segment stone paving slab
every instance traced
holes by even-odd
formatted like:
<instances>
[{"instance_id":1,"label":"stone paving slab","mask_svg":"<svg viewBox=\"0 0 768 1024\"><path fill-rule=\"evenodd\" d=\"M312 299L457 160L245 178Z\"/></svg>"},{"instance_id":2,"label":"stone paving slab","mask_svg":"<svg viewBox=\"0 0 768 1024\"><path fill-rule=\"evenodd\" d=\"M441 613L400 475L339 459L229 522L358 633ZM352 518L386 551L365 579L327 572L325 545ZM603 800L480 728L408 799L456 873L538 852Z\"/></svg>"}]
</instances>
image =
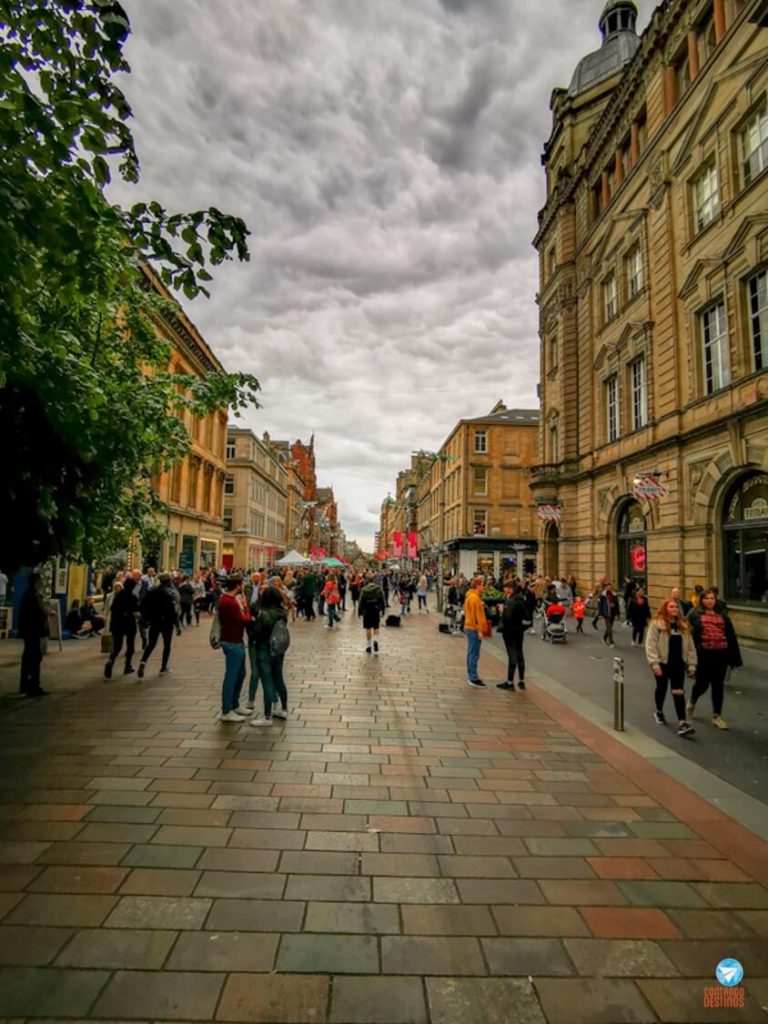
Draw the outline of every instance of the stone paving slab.
<instances>
[{"instance_id":1,"label":"stone paving slab","mask_svg":"<svg viewBox=\"0 0 768 1024\"><path fill-rule=\"evenodd\" d=\"M215 720L223 663L201 626L174 640L171 677L104 681L100 653L84 643L49 656L44 667L51 696L37 704L8 698L0 714L0 1022L85 1019L341 1024L662 1024L735 1021L702 1005L718 959L732 954L743 962L748 995L738 1021L768 1020L768 847L711 808L705 813L670 783L669 799L652 774L591 733L592 726L538 697L534 675L526 695L466 687L463 641L438 634L435 616L411 616L396 634L384 633L378 658L364 655L360 624L348 612L338 631L298 621L286 665L292 715L266 732ZM490 683L498 678L498 661L484 652L480 668Z\"/></svg>"}]
</instances>

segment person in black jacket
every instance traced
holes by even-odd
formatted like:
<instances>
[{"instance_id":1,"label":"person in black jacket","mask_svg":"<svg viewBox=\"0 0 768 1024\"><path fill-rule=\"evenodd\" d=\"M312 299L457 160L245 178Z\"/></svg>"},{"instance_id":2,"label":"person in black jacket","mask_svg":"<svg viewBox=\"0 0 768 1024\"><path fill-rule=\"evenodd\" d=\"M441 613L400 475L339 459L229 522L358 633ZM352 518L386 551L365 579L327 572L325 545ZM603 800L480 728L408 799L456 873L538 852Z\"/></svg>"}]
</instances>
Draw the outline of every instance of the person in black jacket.
<instances>
[{"instance_id":1,"label":"person in black jacket","mask_svg":"<svg viewBox=\"0 0 768 1024\"><path fill-rule=\"evenodd\" d=\"M130 576L125 579L121 590L117 591L117 583L115 587L116 592L110 608L110 629L113 639L113 648L104 668L104 676L108 679L112 678L113 666L121 651L124 641L126 645L124 675L133 673L132 660L134 655L139 609L136 593L136 583Z\"/></svg>"},{"instance_id":2,"label":"person in black jacket","mask_svg":"<svg viewBox=\"0 0 768 1024\"><path fill-rule=\"evenodd\" d=\"M688 613L688 618L698 657L695 682L686 711L692 716L697 702L711 686L711 695L713 715L712 722L718 729L725 730L729 727L722 718L725 678L729 669L742 666L740 650L734 627L725 607L719 600L717 588L710 588L701 595L699 605Z\"/></svg>"},{"instance_id":3,"label":"person in black jacket","mask_svg":"<svg viewBox=\"0 0 768 1024\"><path fill-rule=\"evenodd\" d=\"M43 655L43 641L48 635L48 613L41 594L41 575L34 571L29 577L27 589L20 602L19 611L18 633L24 642L21 663L20 683L19 690L25 697L38 697L48 695L41 685L41 667Z\"/></svg>"},{"instance_id":4,"label":"person in black jacket","mask_svg":"<svg viewBox=\"0 0 768 1024\"><path fill-rule=\"evenodd\" d=\"M160 674L165 676L169 671L168 664L170 656L173 634L178 622L178 615L176 593L169 573L161 573L159 577L159 585L147 591L141 609L142 618L148 623L148 640L142 652L138 673L139 679L144 677L146 664L161 636L163 645Z\"/></svg>"},{"instance_id":5,"label":"person in black jacket","mask_svg":"<svg viewBox=\"0 0 768 1024\"><path fill-rule=\"evenodd\" d=\"M506 598L502 612L500 630L504 640L508 658L507 678L505 682L497 684L497 688L515 691L515 673L518 672L518 688L525 691L525 663L523 651L524 637L528 622L528 608L524 595L513 581L505 585Z\"/></svg>"},{"instance_id":6,"label":"person in black jacket","mask_svg":"<svg viewBox=\"0 0 768 1024\"><path fill-rule=\"evenodd\" d=\"M638 586L629 599L626 612L627 620L630 624L632 629L632 646L643 647L645 629L652 616L648 600L642 588Z\"/></svg>"}]
</instances>

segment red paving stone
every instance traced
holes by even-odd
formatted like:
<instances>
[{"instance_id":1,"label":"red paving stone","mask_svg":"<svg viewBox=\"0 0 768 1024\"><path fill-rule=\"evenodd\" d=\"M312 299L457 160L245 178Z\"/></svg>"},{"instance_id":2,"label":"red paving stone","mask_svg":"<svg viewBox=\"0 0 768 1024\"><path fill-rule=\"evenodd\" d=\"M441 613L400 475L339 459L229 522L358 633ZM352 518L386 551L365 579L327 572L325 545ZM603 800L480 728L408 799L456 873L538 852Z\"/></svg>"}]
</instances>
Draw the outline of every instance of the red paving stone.
<instances>
[{"instance_id":1,"label":"red paving stone","mask_svg":"<svg viewBox=\"0 0 768 1024\"><path fill-rule=\"evenodd\" d=\"M589 976L601 957L583 955L584 978L554 985L547 972L576 974L561 941L662 941L671 960L696 938L736 939L748 950L765 935L768 893L753 883L768 880L768 845L531 684L526 695L473 690L465 686L464 642L438 634L436 616L412 616L399 631L384 631L378 658L363 654L362 629L348 612L339 630L323 631L322 624L297 623L285 667L292 711L287 723L265 731L215 721L223 662L208 646L206 622L174 640L171 677L157 679L156 666L140 685L134 678L104 683L95 646L70 644L45 662L45 678L53 696L40 703L0 702L0 1019L50 1017L57 998L68 1016L224 1021L428 1020L427 995L433 1023L461 1018L466 1008L520 999L519 982L489 975L531 973L525 1021L550 1022L562 1018L561 994L595 991L610 1002L615 993L642 1004L634 980L618 984ZM684 822L694 837L682 839L640 838L631 825L658 821L679 834ZM56 924L62 933L50 951L34 951L34 936ZM648 992L664 992L664 1006L675 996L649 967ZM480 671L492 683L499 677L499 662L485 652ZM15 670L0 670L0 685L16 690ZM379 1017L371 1011L366 992L378 992ZM768 992L768 979L750 976L756 991ZM680 1020L689 1020L690 999L679 1007Z\"/></svg>"}]
</instances>

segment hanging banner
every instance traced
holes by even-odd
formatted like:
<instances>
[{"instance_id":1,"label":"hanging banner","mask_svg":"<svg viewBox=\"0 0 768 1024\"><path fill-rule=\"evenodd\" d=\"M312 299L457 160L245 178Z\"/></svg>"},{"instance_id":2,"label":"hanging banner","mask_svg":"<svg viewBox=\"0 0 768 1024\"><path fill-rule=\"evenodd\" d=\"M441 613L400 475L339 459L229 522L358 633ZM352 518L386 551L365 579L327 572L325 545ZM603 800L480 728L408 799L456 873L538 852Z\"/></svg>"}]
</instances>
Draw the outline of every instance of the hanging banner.
<instances>
[{"instance_id":1,"label":"hanging banner","mask_svg":"<svg viewBox=\"0 0 768 1024\"><path fill-rule=\"evenodd\" d=\"M657 500L668 497L669 493L668 487L661 482L658 476L654 474L650 474L634 479L633 494L636 499L646 498L648 500Z\"/></svg>"},{"instance_id":2,"label":"hanging banner","mask_svg":"<svg viewBox=\"0 0 768 1024\"><path fill-rule=\"evenodd\" d=\"M400 559L403 555L403 534L400 530L393 532L393 556Z\"/></svg>"},{"instance_id":3,"label":"hanging banner","mask_svg":"<svg viewBox=\"0 0 768 1024\"><path fill-rule=\"evenodd\" d=\"M537 507L537 516L544 521L555 522L559 523L561 521L562 515L560 507L553 504L542 504Z\"/></svg>"},{"instance_id":4,"label":"hanging banner","mask_svg":"<svg viewBox=\"0 0 768 1024\"><path fill-rule=\"evenodd\" d=\"M410 531L407 536L407 557L410 559L415 559L418 554L418 534L414 531Z\"/></svg>"}]
</instances>

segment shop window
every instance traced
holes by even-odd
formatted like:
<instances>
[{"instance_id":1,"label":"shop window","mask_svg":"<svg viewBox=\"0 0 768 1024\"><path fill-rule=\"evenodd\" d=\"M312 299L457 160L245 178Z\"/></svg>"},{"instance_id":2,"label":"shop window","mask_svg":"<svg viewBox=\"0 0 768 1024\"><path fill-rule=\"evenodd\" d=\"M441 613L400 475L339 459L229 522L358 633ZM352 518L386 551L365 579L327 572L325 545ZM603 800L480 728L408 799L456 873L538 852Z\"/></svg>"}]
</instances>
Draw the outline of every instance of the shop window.
<instances>
[{"instance_id":1,"label":"shop window","mask_svg":"<svg viewBox=\"0 0 768 1024\"><path fill-rule=\"evenodd\" d=\"M477 558L477 573L483 575L492 575L494 571L494 558L493 554L488 554L478 553Z\"/></svg>"},{"instance_id":2,"label":"shop window","mask_svg":"<svg viewBox=\"0 0 768 1024\"><path fill-rule=\"evenodd\" d=\"M628 301L636 297L644 289L644 269L640 244L636 243L629 251L625 259L625 267L626 289Z\"/></svg>"},{"instance_id":3,"label":"shop window","mask_svg":"<svg viewBox=\"0 0 768 1024\"><path fill-rule=\"evenodd\" d=\"M619 411L619 386L618 377L615 373L605 383L606 427L606 435L608 442L613 442L617 440L620 434Z\"/></svg>"},{"instance_id":4,"label":"shop window","mask_svg":"<svg viewBox=\"0 0 768 1024\"><path fill-rule=\"evenodd\" d=\"M474 434L474 450L476 454L485 454L487 451L487 432L484 430L476 430Z\"/></svg>"},{"instance_id":5,"label":"shop window","mask_svg":"<svg viewBox=\"0 0 768 1024\"><path fill-rule=\"evenodd\" d=\"M488 511L485 509L474 509L472 515L472 531L473 535L487 535L488 515Z\"/></svg>"},{"instance_id":6,"label":"shop window","mask_svg":"<svg viewBox=\"0 0 768 1024\"><path fill-rule=\"evenodd\" d=\"M713 161L706 164L695 178L693 182L694 224L697 231L701 230L714 220L719 212L720 206L719 179L717 168Z\"/></svg>"},{"instance_id":7,"label":"shop window","mask_svg":"<svg viewBox=\"0 0 768 1024\"><path fill-rule=\"evenodd\" d=\"M752 182L768 165L768 112L763 110L753 116L741 132L740 141L742 180L744 187Z\"/></svg>"},{"instance_id":8,"label":"shop window","mask_svg":"<svg viewBox=\"0 0 768 1024\"><path fill-rule=\"evenodd\" d=\"M765 269L748 280L748 288L750 323L754 369L758 371L768 368L768 276Z\"/></svg>"},{"instance_id":9,"label":"shop window","mask_svg":"<svg viewBox=\"0 0 768 1024\"><path fill-rule=\"evenodd\" d=\"M646 521L639 503L633 500L626 503L619 514L617 535L618 549L618 580L622 582L629 577L640 585L644 585L647 575Z\"/></svg>"},{"instance_id":10,"label":"shop window","mask_svg":"<svg viewBox=\"0 0 768 1024\"><path fill-rule=\"evenodd\" d=\"M768 605L768 475L755 475L740 481L730 492L725 503L723 518L725 600Z\"/></svg>"},{"instance_id":11,"label":"shop window","mask_svg":"<svg viewBox=\"0 0 768 1024\"><path fill-rule=\"evenodd\" d=\"M604 323L608 323L616 317L618 313L618 292L616 276L612 271L604 280L602 284L602 294Z\"/></svg>"},{"instance_id":12,"label":"shop window","mask_svg":"<svg viewBox=\"0 0 768 1024\"><path fill-rule=\"evenodd\" d=\"M712 394L727 386L730 382L727 327L724 302L721 301L707 309L701 316L702 326L704 389L706 394Z\"/></svg>"},{"instance_id":13,"label":"shop window","mask_svg":"<svg viewBox=\"0 0 768 1024\"><path fill-rule=\"evenodd\" d=\"M473 469L473 494L476 496L486 496L488 492L488 468L481 466L475 466Z\"/></svg>"},{"instance_id":14,"label":"shop window","mask_svg":"<svg viewBox=\"0 0 768 1024\"><path fill-rule=\"evenodd\" d=\"M631 397L632 429L637 430L647 425L648 418L647 405L647 377L646 358L642 356L631 363L629 369Z\"/></svg>"}]
</instances>

